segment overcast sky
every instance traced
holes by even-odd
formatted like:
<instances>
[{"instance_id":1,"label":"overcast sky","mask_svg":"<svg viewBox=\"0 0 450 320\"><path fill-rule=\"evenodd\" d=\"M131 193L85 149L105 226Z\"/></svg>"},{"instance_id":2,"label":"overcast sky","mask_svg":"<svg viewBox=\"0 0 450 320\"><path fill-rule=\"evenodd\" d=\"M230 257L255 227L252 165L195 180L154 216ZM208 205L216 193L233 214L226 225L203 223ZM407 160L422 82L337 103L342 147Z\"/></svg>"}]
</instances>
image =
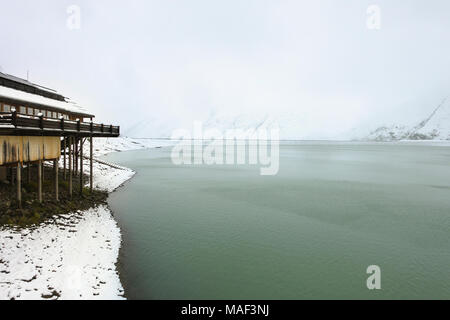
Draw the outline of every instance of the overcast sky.
<instances>
[{"instance_id":1,"label":"overcast sky","mask_svg":"<svg viewBox=\"0 0 450 320\"><path fill-rule=\"evenodd\" d=\"M450 91L450 1L392 1L338 0L321 1L229 0L224 1L204 0L113 1L109 0L64 1L58 0L48 1L0 0L0 65L3 72L25 77L29 68L31 81L49 86L72 98L95 113L99 121L120 124L124 130L144 120L154 127L187 127L194 120L205 120L212 112L229 114L282 115L298 118L304 137L328 136L360 126L402 121L412 121L431 111ZM381 10L381 29L375 30L367 28L367 7L375 3ZM67 26L67 8L73 3L81 9L81 29L70 30Z\"/></svg>"}]
</instances>

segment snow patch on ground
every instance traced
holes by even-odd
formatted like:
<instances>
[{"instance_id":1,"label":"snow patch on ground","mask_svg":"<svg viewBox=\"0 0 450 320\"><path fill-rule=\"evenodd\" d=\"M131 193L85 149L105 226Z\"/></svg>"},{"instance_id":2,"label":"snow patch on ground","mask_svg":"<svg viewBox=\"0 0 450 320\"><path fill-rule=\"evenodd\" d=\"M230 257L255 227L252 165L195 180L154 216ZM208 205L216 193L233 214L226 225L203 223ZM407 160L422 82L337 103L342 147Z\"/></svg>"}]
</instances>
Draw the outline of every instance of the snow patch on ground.
<instances>
[{"instance_id":1,"label":"snow patch on ground","mask_svg":"<svg viewBox=\"0 0 450 320\"><path fill-rule=\"evenodd\" d=\"M31 229L13 229L9 228L0 230L0 299L117 299L122 298L123 290L115 265L117 261L121 240L120 230L106 206L102 206L83 212L79 212L55 219L53 223L46 223Z\"/></svg>"},{"instance_id":2,"label":"snow patch on ground","mask_svg":"<svg viewBox=\"0 0 450 320\"><path fill-rule=\"evenodd\" d=\"M119 187L136 173L130 169L121 167L114 164L108 164L108 163L98 159L98 157L106 155L113 152L122 152L134 150L145 149L169 146L174 144L174 141L154 139L138 139L122 137L118 138L100 138L94 139L94 159L98 160L94 162L94 188L111 192ZM86 174L90 175L89 159L84 160L84 166ZM85 155L89 155L89 143L85 143L83 151Z\"/></svg>"},{"instance_id":3,"label":"snow patch on ground","mask_svg":"<svg viewBox=\"0 0 450 320\"><path fill-rule=\"evenodd\" d=\"M161 139L144 139L126 138L120 137L122 138L100 138L94 139L94 157L102 156L112 152L119 152L142 149L170 146L174 144L174 142L169 140ZM84 146L84 154L87 155L89 154L89 145L87 142Z\"/></svg>"}]
</instances>

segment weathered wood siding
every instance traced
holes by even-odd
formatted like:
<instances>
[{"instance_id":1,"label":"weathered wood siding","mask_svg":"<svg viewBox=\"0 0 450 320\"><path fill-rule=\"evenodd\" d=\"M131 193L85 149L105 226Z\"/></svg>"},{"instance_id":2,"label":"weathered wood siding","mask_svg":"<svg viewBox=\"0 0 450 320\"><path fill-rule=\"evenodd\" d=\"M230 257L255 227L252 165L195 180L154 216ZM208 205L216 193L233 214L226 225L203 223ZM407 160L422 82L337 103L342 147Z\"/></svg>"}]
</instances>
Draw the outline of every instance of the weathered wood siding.
<instances>
[{"instance_id":1,"label":"weathered wood siding","mask_svg":"<svg viewBox=\"0 0 450 320\"><path fill-rule=\"evenodd\" d=\"M22 136L0 136L0 165L21 162L31 162L41 160L50 160L59 158L61 154L61 146L60 137Z\"/></svg>"}]
</instances>

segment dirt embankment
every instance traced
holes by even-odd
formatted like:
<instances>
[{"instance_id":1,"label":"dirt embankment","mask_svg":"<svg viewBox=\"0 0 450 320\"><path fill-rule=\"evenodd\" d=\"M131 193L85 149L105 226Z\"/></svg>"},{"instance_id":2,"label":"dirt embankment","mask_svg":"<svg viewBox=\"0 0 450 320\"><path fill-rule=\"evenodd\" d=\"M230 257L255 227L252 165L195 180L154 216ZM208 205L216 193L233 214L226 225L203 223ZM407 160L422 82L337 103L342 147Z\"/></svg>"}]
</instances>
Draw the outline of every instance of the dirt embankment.
<instances>
[{"instance_id":1,"label":"dirt embankment","mask_svg":"<svg viewBox=\"0 0 450 320\"><path fill-rule=\"evenodd\" d=\"M63 174L60 170L59 177L59 201L55 201L54 184L54 175L52 167L45 167L43 186L43 204L39 203L37 191L37 168L33 167L31 171L31 178L29 184L27 175L25 169L22 175L22 209L19 209L17 198L17 186L13 184L10 180L0 181L0 226L5 225L27 226L37 224L56 216L69 213L80 210L85 210L101 204L106 204L107 192L95 190L91 193L89 188L83 188L83 195L80 195L79 184L79 176L73 177L73 193L72 200L69 194L69 187L68 180L63 180ZM83 181L88 181L87 175Z\"/></svg>"}]
</instances>

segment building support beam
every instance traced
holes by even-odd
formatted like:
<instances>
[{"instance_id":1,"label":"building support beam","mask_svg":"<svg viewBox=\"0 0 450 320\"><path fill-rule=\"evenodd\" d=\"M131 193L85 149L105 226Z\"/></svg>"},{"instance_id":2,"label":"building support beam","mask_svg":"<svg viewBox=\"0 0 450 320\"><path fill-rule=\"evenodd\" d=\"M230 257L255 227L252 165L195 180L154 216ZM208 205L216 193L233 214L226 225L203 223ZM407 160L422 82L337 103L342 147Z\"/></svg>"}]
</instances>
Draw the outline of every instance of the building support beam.
<instances>
[{"instance_id":1,"label":"building support beam","mask_svg":"<svg viewBox=\"0 0 450 320\"><path fill-rule=\"evenodd\" d=\"M75 163L75 159L74 155L75 151L75 142L74 137L70 137L69 143L71 144L72 152L71 160L72 162L72 176L74 175Z\"/></svg>"},{"instance_id":2,"label":"building support beam","mask_svg":"<svg viewBox=\"0 0 450 320\"><path fill-rule=\"evenodd\" d=\"M31 164L32 163L28 162L27 169L27 183L30 184L31 182Z\"/></svg>"},{"instance_id":3,"label":"building support beam","mask_svg":"<svg viewBox=\"0 0 450 320\"><path fill-rule=\"evenodd\" d=\"M30 143L27 143L27 152L28 156L27 171L27 184L30 184L31 182L31 164L30 157L31 159L30 148Z\"/></svg>"},{"instance_id":4,"label":"building support beam","mask_svg":"<svg viewBox=\"0 0 450 320\"><path fill-rule=\"evenodd\" d=\"M43 154L43 158L41 170L42 170L42 181L45 181L45 144L42 145Z\"/></svg>"},{"instance_id":5,"label":"building support beam","mask_svg":"<svg viewBox=\"0 0 450 320\"><path fill-rule=\"evenodd\" d=\"M10 174L10 181L12 185L15 185L15 182L14 171L13 167L11 167L9 168Z\"/></svg>"},{"instance_id":6,"label":"building support beam","mask_svg":"<svg viewBox=\"0 0 450 320\"><path fill-rule=\"evenodd\" d=\"M75 137L71 137L72 151L72 174L74 177L75 173L75 149L76 151L75 142Z\"/></svg>"},{"instance_id":7,"label":"building support beam","mask_svg":"<svg viewBox=\"0 0 450 320\"><path fill-rule=\"evenodd\" d=\"M80 147L79 151L80 167L80 196L83 196L83 140L84 139L80 138Z\"/></svg>"},{"instance_id":8,"label":"building support beam","mask_svg":"<svg viewBox=\"0 0 450 320\"><path fill-rule=\"evenodd\" d=\"M42 167L43 167L41 159L40 161L39 159L38 164L38 199L39 203L42 203L42 170L43 172Z\"/></svg>"},{"instance_id":9,"label":"building support beam","mask_svg":"<svg viewBox=\"0 0 450 320\"><path fill-rule=\"evenodd\" d=\"M66 180L66 157L67 139L65 136L63 139L63 179Z\"/></svg>"},{"instance_id":10,"label":"building support beam","mask_svg":"<svg viewBox=\"0 0 450 320\"><path fill-rule=\"evenodd\" d=\"M91 134L90 141L90 191L92 194L93 190L93 138Z\"/></svg>"},{"instance_id":11,"label":"building support beam","mask_svg":"<svg viewBox=\"0 0 450 320\"><path fill-rule=\"evenodd\" d=\"M58 159L54 159L56 160L53 160L54 174L54 181L55 195L55 199L58 203L59 199L59 185L58 168Z\"/></svg>"},{"instance_id":12,"label":"building support beam","mask_svg":"<svg viewBox=\"0 0 450 320\"><path fill-rule=\"evenodd\" d=\"M22 166L20 162L18 162L17 165L17 197L18 205L19 209L22 209L22 194L21 177L21 168Z\"/></svg>"},{"instance_id":13,"label":"building support beam","mask_svg":"<svg viewBox=\"0 0 450 320\"><path fill-rule=\"evenodd\" d=\"M71 137L69 137L69 148L68 153L69 171L69 191L70 199L72 199L72 192L73 194L72 183L73 178L72 171L72 164L73 166L72 157L72 146L73 138Z\"/></svg>"},{"instance_id":14,"label":"building support beam","mask_svg":"<svg viewBox=\"0 0 450 320\"><path fill-rule=\"evenodd\" d=\"M0 181L8 180L7 179L7 168L5 167L0 166Z\"/></svg>"},{"instance_id":15,"label":"building support beam","mask_svg":"<svg viewBox=\"0 0 450 320\"><path fill-rule=\"evenodd\" d=\"M74 150L75 154L74 159L74 175L76 176L78 173L78 160L79 156L78 141L79 140L76 136L75 139L75 143Z\"/></svg>"}]
</instances>

